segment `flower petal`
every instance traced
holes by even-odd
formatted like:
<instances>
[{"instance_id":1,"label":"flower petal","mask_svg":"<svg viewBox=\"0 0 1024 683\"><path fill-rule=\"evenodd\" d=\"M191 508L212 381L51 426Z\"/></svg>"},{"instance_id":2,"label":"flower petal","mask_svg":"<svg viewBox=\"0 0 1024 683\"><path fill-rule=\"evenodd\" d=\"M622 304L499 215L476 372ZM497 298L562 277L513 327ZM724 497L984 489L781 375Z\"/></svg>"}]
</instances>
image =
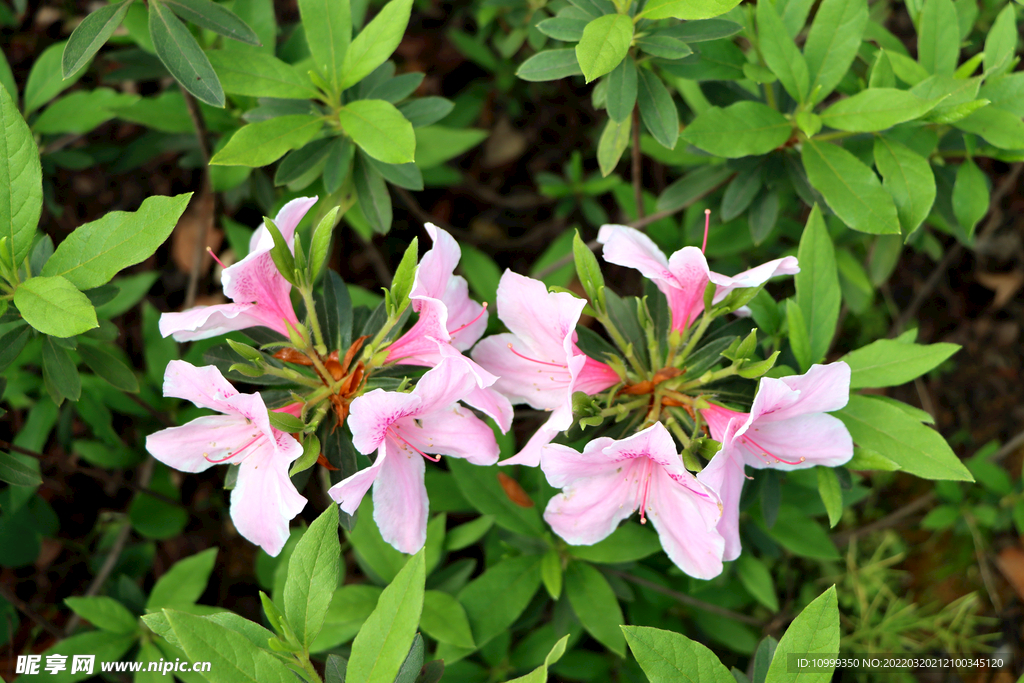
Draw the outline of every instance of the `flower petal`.
<instances>
[{"instance_id":1,"label":"flower petal","mask_svg":"<svg viewBox=\"0 0 1024 683\"><path fill-rule=\"evenodd\" d=\"M728 561L734 560L739 556L741 549L739 530L739 508L742 489L746 479L742 457L722 448L697 476L698 480L717 493L722 503L722 515L717 525L717 530L725 540L723 560Z\"/></svg>"},{"instance_id":2,"label":"flower petal","mask_svg":"<svg viewBox=\"0 0 1024 683\"><path fill-rule=\"evenodd\" d=\"M674 253L669 260L669 266L673 277L663 285L656 283L667 298L672 317L672 326L674 330L682 330L694 321L704 309L704 293L711 275L705 256L697 247L688 246Z\"/></svg>"},{"instance_id":3,"label":"flower petal","mask_svg":"<svg viewBox=\"0 0 1024 683\"><path fill-rule=\"evenodd\" d=\"M436 366L424 374L417 383L411 394L419 398L421 403L417 410L417 415L423 415L448 408L466 396L478 385L466 362L460 362L460 359L445 358Z\"/></svg>"},{"instance_id":4,"label":"flower petal","mask_svg":"<svg viewBox=\"0 0 1024 683\"><path fill-rule=\"evenodd\" d=\"M531 467L538 467L542 462L543 450L562 430L550 427L551 419L541 425L528 441L526 445L515 455L499 463L503 466L510 465L521 465Z\"/></svg>"},{"instance_id":5,"label":"flower petal","mask_svg":"<svg viewBox=\"0 0 1024 683\"><path fill-rule=\"evenodd\" d=\"M753 449L747 448L746 464L759 469L772 468L787 471L821 465L833 467L844 464L852 458L853 452L852 439L846 427L838 418L822 413L812 413L778 421L757 420L743 434L743 441L754 440ZM757 449L758 445L769 455L765 458ZM779 458L788 462L776 462L774 458Z\"/></svg>"},{"instance_id":6,"label":"flower petal","mask_svg":"<svg viewBox=\"0 0 1024 683\"><path fill-rule=\"evenodd\" d=\"M239 468L236 484L231 494L230 512L233 523L241 535L262 548L271 556L278 556L289 535L289 521L300 513L307 501L296 489L288 476L288 466L302 451L301 445L288 435L281 435L283 448L266 443L242 462Z\"/></svg>"},{"instance_id":7,"label":"flower petal","mask_svg":"<svg viewBox=\"0 0 1024 683\"><path fill-rule=\"evenodd\" d=\"M489 426L468 410L454 404L443 410L433 411L415 420L408 418L401 420L395 427L395 433L419 450L425 453L463 458L476 465L490 466L496 463L499 456L499 449L493 432ZM416 453L407 447L402 449L403 454Z\"/></svg>"},{"instance_id":8,"label":"flower petal","mask_svg":"<svg viewBox=\"0 0 1024 683\"><path fill-rule=\"evenodd\" d=\"M261 324L287 336L287 328L283 321L287 321L294 327L298 322L290 298L291 284L279 273L269 251L252 252L241 261L230 266L223 271L222 278L224 293L237 304L253 304L246 312Z\"/></svg>"},{"instance_id":9,"label":"flower petal","mask_svg":"<svg viewBox=\"0 0 1024 683\"><path fill-rule=\"evenodd\" d=\"M209 338L214 336L263 324L261 320L251 315L250 311L254 305L250 303L232 303L195 307L182 312L170 312L162 314L159 321L159 329L162 337L172 336L177 341L182 342Z\"/></svg>"},{"instance_id":10,"label":"flower petal","mask_svg":"<svg viewBox=\"0 0 1024 683\"><path fill-rule=\"evenodd\" d=\"M368 393L358 397L351 403L348 423L353 436L353 444L360 453L368 454L378 449L384 441L388 428L402 417L416 413L422 401L419 396L376 389Z\"/></svg>"},{"instance_id":11,"label":"flower petal","mask_svg":"<svg viewBox=\"0 0 1024 683\"><path fill-rule=\"evenodd\" d=\"M238 410L230 404L229 399L240 393L224 378L219 369L214 366L197 367L185 361L179 360L171 360L165 369L163 388L164 395L188 400L200 407L230 414L238 414Z\"/></svg>"},{"instance_id":12,"label":"flower petal","mask_svg":"<svg viewBox=\"0 0 1024 683\"><path fill-rule=\"evenodd\" d=\"M824 365L814 365L803 375L784 377L774 381L782 382L792 390L799 391L799 400L790 406L788 410L773 411L772 419L785 419L791 416L811 412L831 412L845 407L849 400L851 369L845 362L838 361Z\"/></svg>"},{"instance_id":13,"label":"flower petal","mask_svg":"<svg viewBox=\"0 0 1024 683\"><path fill-rule=\"evenodd\" d=\"M658 469L652 475L650 496L647 509L647 513L659 534L662 546L671 560L688 575L703 579L713 578L722 572L722 561L725 542L717 527L722 511L717 496L696 481L688 482L672 477L666 470ZM692 485L704 488L706 495L702 496L693 490Z\"/></svg>"},{"instance_id":14,"label":"flower petal","mask_svg":"<svg viewBox=\"0 0 1024 683\"><path fill-rule=\"evenodd\" d=\"M605 474L571 480L563 491L550 500L543 517L556 533L571 545L591 545L605 538L615 530L621 520L628 518L636 508L631 477L627 476L630 470L637 469L636 461L619 466Z\"/></svg>"},{"instance_id":15,"label":"flower petal","mask_svg":"<svg viewBox=\"0 0 1024 683\"><path fill-rule=\"evenodd\" d=\"M462 276L453 276L449 281L448 286L442 298L448 312L447 323L452 345L461 351L469 350L480 338L486 330L489 316L483 305L469 298L467 281Z\"/></svg>"},{"instance_id":16,"label":"flower petal","mask_svg":"<svg viewBox=\"0 0 1024 683\"><path fill-rule=\"evenodd\" d=\"M600 227L598 241L603 245L602 256L606 262L636 269L651 280L667 280L672 278L668 262L658 246L646 234L627 226L610 224Z\"/></svg>"},{"instance_id":17,"label":"flower petal","mask_svg":"<svg viewBox=\"0 0 1024 683\"><path fill-rule=\"evenodd\" d=\"M581 313L586 302L567 293L559 292L549 293L544 283L506 270L500 281L497 294L498 316L526 348L518 348L519 352L538 360L562 366L567 362L567 352L564 341L573 335Z\"/></svg>"},{"instance_id":18,"label":"flower petal","mask_svg":"<svg viewBox=\"0 0 1024 683\"><path fill-rule=\"evenodd\" d=\"M350 515L356 514L362 500L366 493L375 482L386 459L387 446L386 441L381 444L374 462L370 466L359 471L329 488L328 493L333 500L340 505L340 509Z\"/></svg>"},{"instance_id":19,"label":"flower petal","mask_svg":"<svg viewBox=\"0 0 1024 683\"><path fill-rule=\"evenodd\" d=\"M298 224L308 211L317 201L319 197L303 197L294 199L285 204L273 220L287 243L292 246L294 238L294 232ZM250 242L250 254L257 251L269 251L273 246L273 239L265 225L261 223L252 236Z\"/></svg>"},{"instance_id":20,"label":"flower petal","mask_svg":"<svg viewBox=\"0 0 1024 683\"><path fill-rule=\"evenodd\" d=\"M599 437L586 444L583 454L562 444L548 444L541 449L541 468L549 484L554 487L561 488L568 486L574 481L591 477L601 477L616 473L623 465L619 458L608 456L604 449L614 443L613 439L606 437Z\"/></svg>"},{"instance_id":21,"label":"flower petal","mask_svg":"<svg viewBox=\"0 0 1024 683\"><path fill-rule=\"evenodd\" d=\"M201 472L226 459L236 450L261 435L260 431L239 415L213 415L200 417L182 426L167 428L149 435L146 440L146 448L156 459L173 468L185 472Z\"/></svg>"},{"instance_id":22,"label":"flower petal","mask_svg":"<svg viewBox=\"0 0 1024 683\"><path fill-rule=\"evenodd\" d=\"M734 289L743 288L758 287L773 277L781 275L793 275L800 271L797 258L792 256L788 256L783 258L770 261L733 276L726 276L716 273L710 273L710 278L717 286L714 302L717 303L722 300Z\"/></svg>"},{"instance_id":23,"label":"flower petal","mask_svg":"<svg viewBox=\"0 0 1024 683\"><path fill-rule=\"evenodd\" d=\"M564 394L572 379L567 367L556 367L526 359L513 353L512 348L521 351L528 346L515 335L503 333L484 338L476 345L471 353L472 358L481 366L499 378L492 387L508 398L512 404L525 403L538 410L551 410L564 402Z\"/></svg>"},{"instance_id":24,"label":"flower petal","mask_svg":"<svg viewBox=\"0 0 1024 683\"><path fill-rule=\"evenodd\" d=\"M400 551L411 554L417 552L425 544L428 510L428 497L424 482L424 459L416 452L396 450L390 453L380 469L373 487L374 519L384 540Z\"/></svg>"},{"instance_id":25,"label":"flower petal","mask_svg":"<svg viewBox=\"0 0 1024 683\"><path fill-rule=\"evenodd\" d=\"M482 387L478 386L462 399L464 403L480 411L495 420L502 433L507 433L510 428L514 413L513 407L507 398L491 387Z\"/></svg>"}]
</instances>

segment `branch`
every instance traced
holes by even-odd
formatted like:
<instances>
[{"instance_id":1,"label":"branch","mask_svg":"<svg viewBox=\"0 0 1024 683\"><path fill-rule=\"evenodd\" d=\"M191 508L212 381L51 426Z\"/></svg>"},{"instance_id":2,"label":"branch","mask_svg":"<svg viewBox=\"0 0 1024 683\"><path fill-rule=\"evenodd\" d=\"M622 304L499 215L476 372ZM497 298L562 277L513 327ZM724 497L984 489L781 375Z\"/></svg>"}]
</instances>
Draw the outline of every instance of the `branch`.
<instances>
[{"instance_id":1,"label":"branch","mask_svg":"<svg viewBox=\"0 0 1024 683\"><path fill-rule=\"evenodd\" d=\"M195 243L192 266L190 271L184 307L188 309L194 305L208 238L214 222L215 206L215 198L212 188L209 171L210 153L207 142L206 131L200 110L193 96L182 88L182 94L196 133L199 148L204 164L201 190L195 205L195 210L199 212L200 232Z\"/></svg>"}]
</instances>

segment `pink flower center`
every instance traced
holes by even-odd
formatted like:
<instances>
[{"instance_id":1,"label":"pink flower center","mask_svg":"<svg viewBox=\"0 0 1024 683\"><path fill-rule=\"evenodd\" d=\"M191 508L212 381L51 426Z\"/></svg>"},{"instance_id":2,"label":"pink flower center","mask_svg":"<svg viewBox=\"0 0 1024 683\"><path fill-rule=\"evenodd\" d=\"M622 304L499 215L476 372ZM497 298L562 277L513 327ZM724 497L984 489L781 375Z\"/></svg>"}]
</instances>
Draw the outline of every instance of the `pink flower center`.
<instances>
[{"instance_id":1,"label":"pink flower center","mask_svg":"<svg viewBox=\"0 0 1024 683\"><path fill-rule=\"evenodd\" d=\"M782 463L790 465L797 465L806 461L805 457L801 456L798 461L789 461L781 458L771 453L766 449L755 441L750 437L745 434L740 438L749 445L754 447L753 451L756 455L760 451L760 457L768 464L773 464L772 460L778 463Z\"/></svg>"},{"instance_id":2,"label":"pink flower center","mask_svg":"<svg viewBox=\"0 0 1024 683\"><path fill-rule=\"evenodd\" d=\"M431 456L419 449L403 437L401 435L396 429L389 427L388 433L425 458L433 462L440 462L440 456L434 457Z\"/></svg>"},{"instance_id":3,"label":"pink flower center","mask_svg":"<svg viewBox=\"0 0 1024 683\"><path fill-rule=\"evenodd\" d=\"M474 324L486 313L487 309L487 302L483 302L482 309L478 315L474 319L467 323L448 333L452 336L460 332L470 326Z\"/></svg>"},{"instance_id":4,"label":"pink flower center","mask_svg":"<svg viewBox=\"0 0 1024 683\"><path fill-rule=\"evenodd\" d=\"M508 348L515 355L525 360L543 365L567 369L569 365L565 364L560 364L552 362L542 361L522 354L516 351L511 343L508 343Z\"/></svg>"},{"instance_id":5,"label":"pink flower center","mask_svg":"<svg viewBox=\"0 0 1024 683\"><path fill-rule=\"evenodd\" d=\"M228 461L247 449L254 444L265 438L264 434L260 433L247 443L223 458L217 459L211 458L208 454L204 453L204 458L210 462L216 464L222 463Z\"/></svg>"}]
</instances>

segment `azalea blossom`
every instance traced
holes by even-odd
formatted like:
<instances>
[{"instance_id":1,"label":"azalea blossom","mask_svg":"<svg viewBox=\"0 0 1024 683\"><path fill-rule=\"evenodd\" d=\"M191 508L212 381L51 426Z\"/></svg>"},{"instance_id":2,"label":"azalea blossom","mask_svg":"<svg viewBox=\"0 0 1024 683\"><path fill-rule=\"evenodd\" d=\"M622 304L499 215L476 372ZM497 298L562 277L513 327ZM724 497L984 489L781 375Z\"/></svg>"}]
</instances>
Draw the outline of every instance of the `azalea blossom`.
<instances>
[{"instance_id":1,"label":"azalea blossom","mask_svg":"<svg viewBox=\"0 0 1024 683\"><path fill-rule=\"evenodd\" d=\"M410 297L413 309L419 315L416 323L388 347L387 362L434 367L444 358L453 358L465 364L476 380L477 386L462 400L494 418L504 433L510 428L513 414L512 406L504 396L490 388L498 378L461 354L477 342L486 329L488 315L485 307L469 298L467 280L453 273L461 257L461 248L449 233L428 222L425 227L433 242L433 247L423 257L418 265Z\"/></svg>"},{"instance_id":2,"label":"azalea blossom","mask_svg":"<svg viewBox=\"0 0 1024 683\"><path fill-rule=\"evenodd\" d=\"M662 423L657 423L623 440L602 437L589 441L582 454L566 446L552 444L544 447L541 466L551 486L564 489L549 502L543 517L557 534L572 545L591 545L610 535L620 522L639 508L642 524L649 517L658 533L662 546L670 559L686 573L706 580L721 573L725 542L717 527L723 510L718 495L683 467L674 441Z\"/></svg>"},{"instance_id":3,"label":"azalea blossom","mask_svg":"<svg viewBox=\"0 0 1024 683\"><path fill-rule=\"evenodd\" d=\"M636 269L653 282L667 298L672 318L672 330L683 331L704 311L704 293L709 281L717 285L713 303L720 303L733 289L757 287L776 275L790 275L799 272L797 258L789 256L771 261L731 277L712 272L701 249L689 246L677 251L668 259L648 236L637 230L623 225L605 225L599 230L598 241L603 245L603 258L607 262Z\"/></svg>"},{"instance_id":4,"label":"azalea blossom","mask_svg":"<svg viewBox=\"0 0 1024 683\"><path fill-rule=\"evenodd\" d=\"M498 315L511 332L487 337L478 343L471 354L476 362L499 377L493 386L514 404L525 403L536 409L552 411L550 416L520 452L502 463L536 466L540 463L541 448L572 425L572 394L578 391L595 394L619 382L620 378L611 367L584 354L577 346L576 326L586 302L567 293L549 293L544 283L506 270L500 281L497 294Z\"/></svg>"},{"instance_id":5,"label":"azalea blossom","mask_svg":"<svg viewBox=\"0 0 1024 683\"><path fill-rule=\"evenodd\" d=\"M197 307L178 313L164 313L159 320L160 333L165 337L171 335L178 341L203 339L254 326L265 326L288 338L287 324L297 328L298 321L290 299L291 284L279 273L270 253L275 243L269 231L264 224L254 232L250 242L250 252L244 259L224 269L222 276L224 294L234 303ZM274 220L289 248L293 249L295 228L318 197L293 199L283 207Z\"/></svg>"},{"instance_id":6,"label":"azalea blossom","mask_svg":"<svg viewBox=\"0 0 1024 683\"><path fill-rule=\"evenodd\" d=\"M714 405L700 411L710 430L712 437L722 443L722 449L697 477L718 492L725 507L718 529L726 539L725 560L735 559L740 551L738 521L740 496L745 477L744 465L760 469L773 468L787 471L820 465L834 467L846 463L853 455L852 439L844 424L837 418L825 413L840 409L848 403L851 371L846 363L841 361L825 365L814 365L803 375L762 379L749 414Z\"/></svg>"},{"instance_id":7,"label":"azalea blossom","mask_svg":"<svg viewBox=\"0 0 1024 683\"><path fill-rule=\"evenodd\" d=\"M295 438L272 427L262 397L258 394L239 393L214 366L196 367L182 360L171 360L166 369L163 388L164 395L189 400L197 406L217 411L224 414L200 417L183 426L168 428L147 436L146 448L158 461L183 472L202 472L217 464L239 464L237 480L230 497L230 512L233 523L243 537L261 547L271 556L279 554L289 535L289 523L305 506L306 500L296 489L288 475L290 464L302 454L302 446Z\"/></svg>"},{"instance_id":8,"label":"azalea blossom","mask_svg":"<svg viewBox=\"0 0 1024 683\"><path fill-rule=\"evenodd\" d=\"M493 465L497 460L499 450L491 427L457 403L476 387L476 380L464 364L446 357L420 378L412 392L404 393L376 389L353 400L348 420L355 448L363 454L378 452L373 464L331 487L328 492L346 513L354 514L368 489L373 486L374 518L384 540L402 552L415 553L425 544L428 510L428 499L424 479L424 460L437 461L440 455L463 458L476 465Z\"/></svg>"}]
</instances>

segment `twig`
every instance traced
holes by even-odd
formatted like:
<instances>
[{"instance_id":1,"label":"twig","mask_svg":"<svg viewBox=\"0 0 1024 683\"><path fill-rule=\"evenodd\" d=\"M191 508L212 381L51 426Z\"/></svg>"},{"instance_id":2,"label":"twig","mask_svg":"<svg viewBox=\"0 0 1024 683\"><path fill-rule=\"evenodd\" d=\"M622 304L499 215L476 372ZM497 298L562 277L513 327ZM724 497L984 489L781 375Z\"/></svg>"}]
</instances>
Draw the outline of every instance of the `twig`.
<instances>
[{"instance_id":1,"label":"twig","mask_svg":"<svg viewBox=\"0 0 1024 683\"><path fill-rule=\"evenodd\" d=\"M382 286L389 287L392 281L392 274L387 264L376 245L373 243L372 239L366 239L357 233L359 239L362 241L372 268L380 281Z\"/></svg>"},{"instance_id":2,"label":"twig","mask_svg":"<svg viewBox=\"0 0 1024 683\"><path fill-rule=\"evenodd\" d=\"M608 572L635 584L655 591L672 598L683 604L761 628L765 625L759 620L746 614L739 613L692 597L683 593L667 588L655 582L625 572L609 569Z\"/></svg>"},{"instance_id":3,"label":"twig","mask_svg":"<svg viewBox=\"0 0 1024 683\"><path fill-rule=\"evenodd\" d=\"M850 541L858 537L894 526L905 518L932 504L936 497L932 491L917 498L886 516L872 523L858 529L833 535L833 542L839 546L844 546Z\"/></svg>"},{"instance_id":4,"label":"twig","mask_svg":"<svg viewBox=\"0 0 1024 683\"><path fill-rule=\"evenodd\" d=\"M1024 431L1017 433L1014 437L988 458L993 462L999 462L1018 449L1022 445L1024 445Z\"/></svg>"},{"instance_id":5,"label":"twig","mask_svg":"<svg viewBox=\"0 0 1024 683\"><path fill-rule=\"evenodd\" d=\"M645 215L643 200L642 165L642 160L640 144L640 122L639 105L634 108L632 115L632 166L631 173L635 199L637 207L637 219L643 219Z\"/></svg>"},{"instance_id":6,"label":"twig","mask_svg":"<svg viewBox=\"0 0 1024 683\"><path fill-rule=\"evenodd\" d=\"M988 563L988 559L984 551L982 544L982 539L972 516L968 511L963 518L971 534L982 581L988 595L989 599L997 614L1003 613L1003 605L996 588L994 578Z\"/></svg>"},{"instance_id":7,"label":"twig","mask_svg":"<svg viewBox=\"0 0 1024 683\"><path fill-rule=\"evenodd\" d=\"M206 132L201 113L195 100L191 94L181 89L187 109L194 126L201 155L203 159L202 186L195 207L199 215L200 229L194 249L193 260L186 292L185 309L190 308L194 305L208 237L213 226L215 210L215 199L210 179L209 170L210 154L206 136Z\"/></svg>"},{"instance_id":8,"label":"twig","mask_svg":"<svg viewBox=\"0 0 1024 683\"><path fill-rule=\"evenodd\" d=\"M37 613L16 595L11 587L0 583L0 596L12 604L20 611L34 622L56 638L62 638L63 634L58 627L44 617Z\"/></svg>"},{"instance_id":9,"label":"twig","mask_svg":"<svg viewBox=\"0 0 1024 683\"><path fill-rule=\"evenodd\" d=\"M106 580L112 572L130 536L132 528L130 522L126 521L124 525L120 530L102 566L85 593L84 597L91 597L98 594ZM148 458L143 464L139 472L139 486L143 488L148 487L151 478L155 467L156 459ZM76 628L80 620L78 615L74 613L67 623L64 630L64 637L70 636Z\"/></svg>"},{"instance_id":10,"label":"twig","mask_svg":"<svg viewBox=\"0 0 1024 683\"><path fill-rule=\"evenodd\" d=\"M537 195L528 195L524 194L508 195L500 193L468 176L464 176L462 185L488 203L505 208L516 210L530 210L554 203L555 199Z\"/></svg>"},{"instance_id":11,"label":"twig","mask_svg":"<svg viewBox=\"0 0 1024 683\"><path fill-rule=\"evenodd\" d=\"M127 392L122 392L126 396L148 412L166 427L172 427L177 425L165 414L158 411L136 394Z\"/></svg>"}]
</instances>

